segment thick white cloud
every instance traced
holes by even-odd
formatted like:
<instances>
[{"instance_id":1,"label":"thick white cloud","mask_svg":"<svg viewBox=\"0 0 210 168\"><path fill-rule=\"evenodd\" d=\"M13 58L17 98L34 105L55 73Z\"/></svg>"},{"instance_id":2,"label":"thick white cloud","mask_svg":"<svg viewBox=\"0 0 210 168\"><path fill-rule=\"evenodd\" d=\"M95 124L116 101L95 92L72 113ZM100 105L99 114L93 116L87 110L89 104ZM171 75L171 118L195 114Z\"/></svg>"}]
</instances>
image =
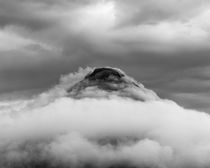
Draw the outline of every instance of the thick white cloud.
<instances>
[{"instance_id":1,"label":"thick white cloud","mask_svg":"<svg viewBox=\"0 0 210 168\"><path fill-rule=\"evenodd\" d=\"M2 102L0 105L0 166L5 168L40 165L50 167L79 167L88 166L105 167L114 166L155 167L166 167L170 168L181 167L206 167L210 166L209 158L210 146L210 115L198 111L185 109L170 100L157 100L142 102L116 96L111 98L85 98L76 100L69 97L65 97L65 93L61 90L73 85L81 79L88 70L82 71L78 74L68 76L62 80L61 84L50 91L45 93L31 100L11 102ZM68 81L71 83L64 83Z\"/></svg>"},{"instance_id":2,"label":"thick white cloud","mask_svg":"<svg viewBox=\"0 0 210 168\"><path fill-rule=\"evenodd\" d=\"M32 108L11 111L11 108L7 111L1 112L1 128L0 130L1 138L0 150L2 159L1 163L8 162L12 163L18 160L23 164L32 161L39 163L43 154L47 162L52 156L53 160L49 163L65 165L69 164L78 166L89 163L100 167L101 165L124 164L133 165L139 167L143 166L172 167L186 167L191 166L200 167L209 166L208 155L210 151L209 136L210 119L209 115L201 112L183 109L183 108L170 101L154 101L145 103L118 98L107 100L86 99L78 100L73 100L70 98L61 98L44 107ZM112 145L112 141L116 141L116 144Z\"/></svg>"}]
</instances>

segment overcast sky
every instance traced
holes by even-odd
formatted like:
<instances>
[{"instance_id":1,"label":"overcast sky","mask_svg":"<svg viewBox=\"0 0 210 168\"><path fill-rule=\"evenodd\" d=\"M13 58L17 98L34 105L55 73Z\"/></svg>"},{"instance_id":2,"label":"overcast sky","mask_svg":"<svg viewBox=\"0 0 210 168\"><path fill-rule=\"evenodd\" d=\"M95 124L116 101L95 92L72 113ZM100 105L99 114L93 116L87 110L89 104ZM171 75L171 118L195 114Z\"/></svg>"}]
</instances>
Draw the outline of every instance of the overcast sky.
<instances>
[{"instance_id":1,"label":"overcast sky","mask_svg":"<svg viewBox=\"0 0 210 168\"><path fill-rule=\"evenodd\" d=\"M4 95L10 92L14 92L27 94L39 90L43 90L52 86L59 80L61 74L77 71L78 67L95 66L112 66L120 68L150 89L154 90L160 97L172 99L185 107L199 109L210 112L210 10L210 0L92 0L0 0L0 94Z\"/></svg>"}]
</instances>

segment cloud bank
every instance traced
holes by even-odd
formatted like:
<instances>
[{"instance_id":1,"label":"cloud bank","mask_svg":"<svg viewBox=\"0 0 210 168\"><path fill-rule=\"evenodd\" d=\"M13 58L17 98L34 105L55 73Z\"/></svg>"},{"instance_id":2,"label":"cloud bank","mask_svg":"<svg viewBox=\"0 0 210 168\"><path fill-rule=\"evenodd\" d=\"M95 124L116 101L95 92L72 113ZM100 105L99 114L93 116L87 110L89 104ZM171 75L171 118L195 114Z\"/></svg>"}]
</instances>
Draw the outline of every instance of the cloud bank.
<instances>
[{"instance_id":1,"label":"cloud bank","mask_svg":"<svg viewBox=\"0 0 210 168\"><path fill-rule=\"evenodd\" d=\"M0 166L6 168L43 167L62 167L66 168L71 167L141 167L177 168L175 167L192 168L209 167L210 163L208 158L210 151L210 117L208 114L194 110L185 109L172 101L160 99L159 100L137 101L130 98L116 96L100 98L96 97L76 99L67 96L65 90L79 81L91 70L85 69L76 74L70 74L62 78L60 84L48 91L31 100L21 100L13 102L1 102L0 107Z\"/></svg>"}]
</instances>

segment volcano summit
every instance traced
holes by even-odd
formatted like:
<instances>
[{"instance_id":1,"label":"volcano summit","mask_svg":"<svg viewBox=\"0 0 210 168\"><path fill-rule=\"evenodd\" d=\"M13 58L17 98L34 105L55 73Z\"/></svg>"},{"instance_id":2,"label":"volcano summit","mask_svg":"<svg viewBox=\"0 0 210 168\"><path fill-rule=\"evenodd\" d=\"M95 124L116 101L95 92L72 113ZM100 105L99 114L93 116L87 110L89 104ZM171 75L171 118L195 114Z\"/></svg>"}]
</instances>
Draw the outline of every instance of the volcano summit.
<instances>
[{"instance_id":1,"label":"volcano summit","mask_svg":"<svg viewBox=\"0 0 210 168\"><path fill-rule=\"evenodd\" d=\"M101 68L96 68L91 71L85 75L85 77L80 81L71 87L67 89L68 95L71 97L77 98L88 97L109 97L113 96L128 97L137 100L145 101L148 100L155 100L160 98L152 91L145 88L144 87L144 86L125 74L124 72L119 69L107 67L103 67Z\"/></svg>"}]
</instances>

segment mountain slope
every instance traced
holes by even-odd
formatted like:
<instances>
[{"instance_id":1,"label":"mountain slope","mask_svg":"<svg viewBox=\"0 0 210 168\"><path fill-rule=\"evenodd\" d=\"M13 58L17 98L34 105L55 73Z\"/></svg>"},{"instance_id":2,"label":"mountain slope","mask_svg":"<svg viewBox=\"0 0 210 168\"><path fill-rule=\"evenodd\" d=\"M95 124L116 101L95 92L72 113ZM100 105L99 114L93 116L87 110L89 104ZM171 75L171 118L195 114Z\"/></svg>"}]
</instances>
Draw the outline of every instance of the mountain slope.
<instances>
[{"instance_id":1,"label":"mountain slope","mask_svg":"<svg viewBox=\"0 0 210 168\"><path fill-rule=\"evenodd\" d=\"M101 68L96 68L91 71L80 81L74 85L67 89L68 95L69 96L74 98L95 97L109 97L116 96L132 98L132 99L144 101L151 100L156 100L160 98L154 92L150 90L145 88L144 86L125 74L124 72L118 69L114 68L107 67L103 67Z\"/></svg>"}]
</instances>

